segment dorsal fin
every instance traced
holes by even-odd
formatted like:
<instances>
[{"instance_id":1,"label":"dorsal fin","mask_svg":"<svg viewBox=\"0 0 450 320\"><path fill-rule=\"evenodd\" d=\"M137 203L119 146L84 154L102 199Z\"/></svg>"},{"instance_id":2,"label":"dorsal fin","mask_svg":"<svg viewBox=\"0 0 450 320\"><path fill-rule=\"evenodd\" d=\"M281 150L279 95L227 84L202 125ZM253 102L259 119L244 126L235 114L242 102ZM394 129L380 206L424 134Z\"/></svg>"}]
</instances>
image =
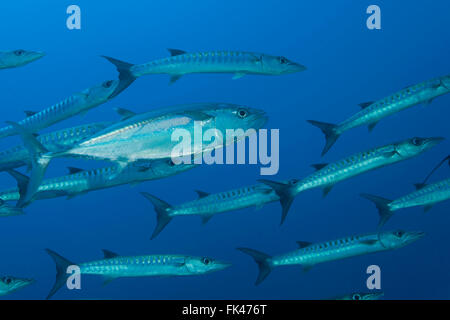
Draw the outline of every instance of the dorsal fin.
<instances>
[{"instance_id":1,"label":"dorsal fin","mask_svg":"<svg viewBox=\"0 0 450 320\"><path fill-rule=\"evenodd\" d=\"M186 51L181 50L177 49L170 48L166 49L170 52L171 56L174 56L186 54Z\"/></svg>"},{"instance_id":2,"label":"dorsal fin","mask_svg":"<svg viewBox=\"0 0 450 320\"><path fill-rule=\"evenodd\" d=\"M24 112L26 116L26 117L30 117L36 114L38 112L28 110L24 110Z\"/></svg>"},{"instance_id":3,"label":"dorsal fin","mask_svg":"<svg viewBox=\"0 0 450 320\"><path fill-rule=\"evenodd\" d=\"M312 164L311 167L312 167L317 170L317 171L322 169L328 165L328 163L321 163L319 164Z\"/></svg>"},{"instance_id":4,"label":"dorsal fin","mask_svg":"<svg viewBox=\"0 0 450 320\"><path fill-rule=\"evenodd\" d=\"M210 195L209 193L198 190L196 190L194 191L198 194L199 198L203 198L208 196Z\"/></svg>"},{"instance_id":5,"label":"dorsal fin","mask_svg":"<svg viewBox=\"0 0 450 320\"><path fill-rule=\"evenodd\" d=\"M297 244L300 249L307 247L311 245L312 245L312 243L304 241L296 241Z\"/></svg>"},{"instance_id":6,"label":"dorsal fin","mask_svg":"<svg viewBox=\"0 0 450 320\"><path fill-rule=\"evenodd\" d=\"M84 171L84 170L79 168L73 167L67 167L67 168L69 172L69 174L74 174Z\"/></svg>"},{"instance_id":7,"label":"dorsal fin","mask_svg":"<svg viewBox=\"0 0 450 320\"><path fill-rule=\"evenodd\" d=\"M367 102L361 103L358 105L363 109L364 109L368 107L374 103L372 100L371 102Z\"/></svg>"},{"instance_id":8,"label":"dorsal fin","mask_svg":"<svg viewBox=\"0 0 450 320\"><path fill-rule=\"evenodd\" d=\"M119 256L119 255L109 250L103 249L102 250L102 251L104 255L104 259L109 259L114 258Z\"/></svg>"},{"instance_id":9,"label":"dorsal fin","mask_svg":"<svg viewBox=\"0 0 450 320\"><path fill-rule=\"evenodd\" d=\"M125 120L132 117L136 115L136 113L127 109L123 108L115 108L115 111L121 116L121 120Z\"/></svg>"}]
</instances>

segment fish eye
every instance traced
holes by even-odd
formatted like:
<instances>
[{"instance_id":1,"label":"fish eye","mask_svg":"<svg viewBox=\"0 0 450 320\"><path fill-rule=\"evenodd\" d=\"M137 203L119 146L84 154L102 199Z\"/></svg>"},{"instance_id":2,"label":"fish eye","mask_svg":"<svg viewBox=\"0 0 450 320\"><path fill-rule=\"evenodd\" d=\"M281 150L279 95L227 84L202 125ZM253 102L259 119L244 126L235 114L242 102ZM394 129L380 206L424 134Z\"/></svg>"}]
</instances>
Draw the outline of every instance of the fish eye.
<instances>
[{"instance_id":1,"label":"fish eye","mask_svg":"<svg viewBox=\"0 0 450 320\"><path fill-rule=\"evenodd\" d=\"M171 160L173 159L168 159L167 162L167 164L171 167L175 166L175 163Z\"/></svg>"},{"instance_id":2,"label":"fish eye","mask_svg":"<svg viewBox=\"0 0 450 320\"><path fill-rule=\"evenodd\" d=\"M418 146L422 145L423 140L419 138L415 137L417 138L413 138L412 141L413 145Z\"/></svg>"},{"instance_id":3,"label":"fish eye","mask_svg":"<svg viewBox=\"0 0 450 320\"><path fill-rule=\"evenodd\" d=\"M108 88L110 88L112 86L113 82L114 81L110 80L108 81L107 81L103 83L103 87Z\"/></svg>"},{"instance_id":4,"label":"fish eye","mask_svg":"<svg viewBox=\"0 0 450 320\"><path fill-rule=\"evenodd\" d=\"M243 119L243 118L247 117L248 113L247 110L243 109L239 109L237 113L239 117Z\"/></svg>"},{"instance_id":5,"label":"fish eye","mask_svg":"<svg viewBox=\"0 0 450 320\"><path fill-rule=\"evenodd\" d=\"M24 54L24 50L17 50L15 51L14 52L14 53L16 56L20 56Z\"/></svg>"},{"instance_id":6,"label":"fish eye","mask_svg":"<svg viewBox=\"0 0 450 320\"><path fill-rule=\"evenodd\" d=\"M10 284L12 281L13 280L9 277L5 277L4 279L3 277L3 282L6 284Z\"/></svg>"},{"instance_id":7,"label":"fish eye","mask_svg":"<svg viewBox=\"0 0 450 320\"><path fill-rule=\"evenodd\" d=\"M208 265L213 261L209 258L205 257L202 259L202 262L204 265Z\"/></svg>"},{"instance_id":8,"label":"fish eye","mask_svg":"<svg viewBox=\"0 0 450 320\"><path fill-rule=\"evenodd\" d=\"M395 234L395 236L399 237L399 238L403 236L404 235L404 231L396 231Z\"/></svg>"},{"instance_id":9,"label":"fish eye","mask_svg":"<svg viewBox=\"0 0 450 320\"><path fill-rule=\"evenodd\" d=\"M288 63L288 59L284 58L286 57L281 56L280 58L279 56L279 62L282 64L287 64Z\"/></svg>"},{"instance_id":10,"label":"fish eye","mask_svg":"<svg viewBox=\"0 0 450 320\"><path fill-rule=\"evenodd\" d=\"M361 298L362 297L358 294L354 294L352 297L353 300L360 300Z\"/></svg>"}]
</instances>

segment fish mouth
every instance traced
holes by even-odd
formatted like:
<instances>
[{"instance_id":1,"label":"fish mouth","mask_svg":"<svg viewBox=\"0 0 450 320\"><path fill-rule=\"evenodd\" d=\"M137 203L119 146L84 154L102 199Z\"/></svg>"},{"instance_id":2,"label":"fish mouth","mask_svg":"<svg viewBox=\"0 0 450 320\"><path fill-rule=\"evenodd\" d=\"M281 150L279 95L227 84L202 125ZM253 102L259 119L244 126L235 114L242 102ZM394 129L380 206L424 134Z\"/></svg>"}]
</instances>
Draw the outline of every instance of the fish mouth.
<instances>
[{"instance_id":1,"label":"fish mouth","mask_svg":"<svg viewBox=\"0 0 450 320\"><path fill-rule=\"evenodd\" d=\"M286 69L280 74L288 74L300 72L307 70L307 67L301 64L294 62L290 62L287 66L286 64Z\"/></svg>"},{"instance_id":2,"label":"fish mouth","mask_svg":"<svg viewBox=\"0 0 450 320\"><path fill-rule=\"evenodd\" d=\"M443 137L433 137L431 138L427 138L425 143L427 148L431 148L439 144L445 140L445 138Z\"/></svg>"},{"instance_id":3,"label":"fish mouth","mask_svg":"<svg viewBox=\"0 0 450 320\"><path fill-rule=\"evenodd\" d=\"M214 270L211 271L218 271L223 270L232 266L232 264L227 262L215 262L214 266Z\"/></svg>"},{"instance_id":4,"label":"fish mouth","mask_svg":"<svg viewBox=\"0 0 450 320\"><path fill-rule=\"evenodd\" d=\"M23 209L19 207L14 207L7 205L3 205L5 206L0 207L0 217L4 217L21 215L24 214Z\"/></svg>"},{"instance_id":5,"label":"fish mouth","mask_svg":"<svg viewBox=\"0 0 450 320\"><path fill-rule=\"evenodd\" d=\"M384 292L380 292L376 293L371 293L367 295L366 300L378 300L382 297L384 296Z\"/></svg>"},{"instance_id":6,"label":"fish mouth","mask_svg":"<svg viewBox=\"0 0 450 320\"><path fill-rule=\"evenodd\" d=\"M425 236L425 232L420 231L416 231L414 232L409 232L408 235L406 242L407 243L411 243L416 241L424 237Z\"/></svg>"},{"instance_id":7,"label":"fish mouth","mask_svg":"<svg viewBox=\"0 0 450 320\"><path fill-rule=\"evenodd\" d=\"M252 125L252 128L257 129L259 129L263 127L267 124L269 118L268 117L265 111L261 110L254 110L252 114L249 119Z\"/></svg>"}]
</instances>

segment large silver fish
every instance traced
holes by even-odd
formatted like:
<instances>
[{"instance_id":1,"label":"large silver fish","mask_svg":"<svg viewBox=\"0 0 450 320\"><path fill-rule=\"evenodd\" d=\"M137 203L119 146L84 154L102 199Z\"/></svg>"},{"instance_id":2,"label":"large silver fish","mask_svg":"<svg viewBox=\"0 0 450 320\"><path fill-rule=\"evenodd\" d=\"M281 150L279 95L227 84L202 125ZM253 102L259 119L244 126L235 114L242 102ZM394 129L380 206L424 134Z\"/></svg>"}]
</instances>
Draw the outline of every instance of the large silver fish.
<instances>
[{"instance_id":1,"label":"large silver fish","mask_svg":"<svg viewBox=\"0 0 450 320\"><path fill-rule=\"evenodd\" d=\"M0 277L0 296L4 296L10 294L34 283L34 280L32 279L19 278L11 276L3 276L5 277Z\"/></svg>"},{"instance_id":2,"label":"large silver fish","mask_svg":"<svg viewBox=\"0 0 450 320\"><path fill-rule=\"evenodd\" d=\"M325 197L329 193L331 189L336 183L372 170L402 161L416 156L428 150L445 139L440 137L428 138L422 138L417 137L366 151L364 151L330 164L319 164L313 165L318 171L301 180L292 180L288 183L265 180L259 180L272 187L276 192L280 199L282 207L282 216L281 223L283 223L290 207L295 196L304 191L314 188L323 188Z\"/></svg>"},{"instance_id":3,"label":"large silver fish","mask_svg":"<svg viewBox=\"0 0 450 320\"><path fill-rule=\"evenodd\" d=\"M194 164L181 164L175 165L170 158L146 162L134 163L117 174L118 169L117 166L113 166L89 170L85 170L69 167L70 174L63 176L44 180L39 187L32 200L49 199L59 197L66 197L70 199L76 196L85 194L92 191L104 189L126 184L130 184L134 185L142 182L164 178L186 171L194 167ZM18 201L25 191L29 178L26 176L14 170L7 171L17 180L18 188L13 188L0 192L0 201ZM0 208L0 216L17 215L21 208L14 207L10 208L5 207L3 215L1 206Z\"/></svg>"},{"instance_id":4,"label":"large silver fish","mask_svg":"<svg viewBox=\"0 0 450 320\"><path fill-rule=\"evenodd\" d=\"M110 99L110 96L118 85L120 81L114 80L109 80L80 92L73 95L60 102L45 109L39 112L30 112L28 117L17 123L31 133L35 133L54 124L78 114L82 114L95 107L106 102ZM0 138L2 138L18 134L17 130L11 125L9 125L4 127L0 128Z\"/></svg>"},{"instance_id":5,"label":"large silver fish","mask_svg":"<svg viewBox=\"0 0 450 320\"><path fill-rule=\"evenodd\" d=\"M41 52L30 51L20 49L12 51L0 52L0 69L13 68L20 67L35 61L45 56L45 53Z\"/></svg>"},{"instance_id":6,"label":"large silver fish","mask_svg":"<svg viewBox=\"0 0 450 320\"><path fill-rule=\"evenodd\" d=\"M222 137L226 137L226 131L240 129L236 131L235 140L223 138L223 142L230 143L243 139L254 131L247 129L259 129L266 123L267 117L263 111L238 105L221 103L201 103L199 104L183 105L136 115L131 114L128 118L111 126L67 150L56 154L49 153L36 139L33 135L19 125L11 122L9 123L21 134L25 145L33 156L30 181L23 199L21 198L18 204L20 207L29 201L37 190L42 180L50 160L55 157L81 157L90 159L105 160L111 161L117 164L121 170L135 161L152 160L172 157L174 148L181 144L177 141L173 141L172 134L182 131L188 134L190 151L183 154L189 156L195 156L223 145L218 137L208 142L203 141L203 136L199 136L198 130L205 132L210 129L221 133Z\"/></svg>"},{"instance_id":7,"label":"large silver fish","mask_svg":"<svg viewBox=\"0 0 450 320\"><path fill-rule=\"evenodd\" d=\"M48 133L38 136L37 139L45 148L51 152L60 152L77 143L89 137L112 124L112 122L101 122L83 125ZM29 151L22 145L18 145L0 152L0 171L12 169L27 165L31 167L31 161Z\"/></svg>"},{"instance_id":8,"label":"large silver fish","mask_svg":"<svg viewBox=\"0 0 450 320\"><path fill-rule=\"evenodd\" d=\"M414 106L421 103L425 103L429 104L435 98L450 92L450 75L446 75L441 77L426 81L406 88L387 97L375 102L370 102L359 104L363 109L346 120L336 125L311 120L307 121L322 130L326 138L326 144L321 155L325 155L334 144L341 134L353 128L366 125L370 126L368 127L370 132L380 120L388 116L410 107Z\"/></svg>"},{"instance_id":9,"label":"large silver fish","mask_svg":"<svg viewBox=\"0 0 450 320\"><path fill-rule=\"evenodd\" d=\"M278 75L294 73L306 70L306 67L297 63L293 62L282 56L275 56L259 53L236 51L210 51L189 53L178 49L168 49L172 56L141 64L135 65L109 57L104 57L116 66L120 74L119 78L122 80L121 86L119 86L114 94L118 94L127 87L137 78L144 75L153 74L168 74L171 76L170 83L174 83L182 76L186 74L197 73L229 73L234 74L233 79L238 79L248 74L265 75Z\"/></svg>"},{"instance_id":10,"label":"large silver fish","mask_svg":"<svg viewBox=\"0 0 450 320\"><path fill-rule=\"evenodd\" d=\"M97 275L105 277L105 283L117 278L160 276L166 277L171 276L192 276L205 274L225 269L231 265L208 257L199 257L184 255L163 254L159 255L125 256L121 256L112 252L107 250L103 250L105 259L77 264L80 269L80 275ZM66 282L69 275L66 272L68 267L76 264L72 263L55 252L51 250L47 249L47 253L52 257L56 265L56 281L47 298L50 299Z\"/></svg>"},{"instance_id":11,"label":"large silver fish","mask_svg":"<svg viewBox=\"0 0 450 320\"><path fill-rule=\"evenodd\" d=\"M293 265L300 265L304 270L308 270L315 265L320 263L338 260L378 252L396 249L403 247L418 240L424 236L424 232L414 232L393 231L389 232L376 233L353 236L316 244L302 241L298 241L299 249L285 254L278 255L273 257L261 252L247 248L239 248L237 249L251 256L259 266L259 273L255 285L260 284L270 273L275 267Z\"/></svg>"}]
</instances>

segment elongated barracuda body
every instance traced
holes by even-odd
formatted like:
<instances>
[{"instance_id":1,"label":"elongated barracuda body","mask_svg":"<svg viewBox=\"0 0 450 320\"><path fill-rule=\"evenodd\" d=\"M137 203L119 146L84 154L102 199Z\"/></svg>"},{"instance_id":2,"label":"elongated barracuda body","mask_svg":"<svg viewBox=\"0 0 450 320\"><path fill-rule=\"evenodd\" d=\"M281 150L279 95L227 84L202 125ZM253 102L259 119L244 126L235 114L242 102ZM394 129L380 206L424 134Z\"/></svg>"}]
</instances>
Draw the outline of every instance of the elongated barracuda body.
<instances>
[{"instance_id":1,"label":"elongated barracuda body","mask_svg":"<svg viewBox=\"0 0 450 320\"><path fill-rule=\"evenodd\" d=\"M56 104L39 112L34 113L17 123L31 133L35 133L56 123L69 118L75 115L84 113L93 108L108 101L112 93L120 82L116 80L110 80L98 85L87 89L79 93L75 94ZM11 125L0 128L0 138L2 138L18 134L17 130Z\"/></svg>"},{"instance_id":2,"label":"elongated barracuda body","mask_svg":"<svg viewBox=\"0 0 450 320\"><path fill-rule=\"evenodd\" d=\"M19 49L17 50L4 52L0 52L0 69L13 68L20 67L35 61L45 56L45 53L41 52L36 52Z\"/></svg>"},{"instance_id":3,"label":"elongated barracuda body","mask_svg":"<svg viewBox=\"0 0 450 320\"><path fill-rule=\"evenodd\" d=\"M427 185L409 194L395 200L391 200L367 194L362 194L363 197L373 202L379 210L380 219L379 223L379 227L383 226L392 216L395 211L402 209L418 206L424 206L426 212L435 204L450 199L450 178L445 180Z\"/></svg>"},{"instance_id":4,"label":"elongated barracuda body","mask_svg":"<svg viewBox=\"0 0 450 320\"><path fill-rule=\"evenodd\" d=\"M281 266L296 265L301 265L306 271L317 264L332 261L373 253L401 248L423 237L424 233L418 232L390 231L392 232L387 232L368 234L348 237L322 243L314 244L302 241L298 241L299 249L288 253L275 256L272 257L264 253L252 249L244 248L239 248L239 250L251 256L259 266L259 273L255 285L259 284L269 275L273 268Z\"/></svg>"},{"instance_id":5,"label":"elongated barracuda body","mask_svg":"<svg viewBox=\"0 0 450 320\"><path fill-rule=\"evenodd\" d=\"M104 57L116 66L120 74L119 78L123 81L124 86L118 88L115 94L119 93L129 85L137 78L144 75L155 74L167 74L171 75L171 83L175 82L182 76L186 74L197 73L229 73L234 74L234 79L240 78L247 74L262 75L279 75L300 72L306 70L306 67L297 63L293 62L282 56L273 56L259 53L236 51L210 51L189 53L181 50L173 49L168 49L172 56L141 64L135 65L108 57Z\"/></svg>"},{"instance_id":6,"label":"elongated barracuda body","mask_svg":"<svg viewBox=\"0 0 450 320\"><path fill-rule=\"evenodd\" d=\"M74 127L53 132L40 135L37 139L45 148L51 152L60 152L102 130L113 123L110 122L102 122L96 123ZM0 152L0 171L17 168L26 165L31 166L31 160L29 152L23 145L19 145Z\"/></svg>"},{"instance_id":7,"label":"elongated barracuda body","mask_svg":"<svg viewBox=\"0 0 450 320\"><path fill-rule=\"evenodd\" d=\"M118 174L118 170L117 166L113 166L90 170L83 170L71 167L69 169L71 174L65 176L44 180L32 200L47 199L66 196L69 199L92 191L104 189L126 184L136 184L141 182L159 179L174 175L188 170L196 166L192 164L182 164L174 165L171 159L162 159L153 161L137 163L131 165ZM1 201L18 201L23 193L28 182L28 177L10 169L9 173L18 181L18 188L14 188L0 192L0 197ZM1 207L0 210L0 216L17 215L5 209L5 214L1 215Z\"/></svg>"},{"instance_id":8,"label":"elongated barracuda body","mask_svg":"<svg viewBox=\"0 0 450 320\"><path fill-rule=\"evenodd\" d=\"M118 165L122 170L130 164L137 161L144 161L175 157L179 160L186 156L195 156L244 138L254 133L266 123L267 117L263 111L238 105L221 103L202 103L198 104L184 105L135 115L129 110L130 116L63 152L55 154L50 153L24 128L17 124L9 122L21 134L25 145L34 156L32 163L32 172L25 197L19 201L19 205L23 205L31 199L43 178L47 167L51 159L55 157L81 157L91 159L112 161ZM220 132L225 138L228 130L235 130L235 140L227 139L224 144L222 139L214 139L205 142L200 132L213 131L216 136ZM174 155L176 148L180 151ZM178 138L173 140L173 135ZM179 142L180 136L183 141Z\"/></svg>"},{"instance_id":9,"label":"elongated barracuda body","mask_svg":"<svg viewBox=\"0 0 450 320\"><path fill-rule=\"evenodd\" d=\"M197 191L199 198L196 200L181 204L176 206L172 206L150 194L146 193L142 193L154 206L157 216L157 223L151 239L154 239L174 217L181 216L199 215L202 219L203 223L207 222L216 214L240 209L255 206L260 207L267 203L280 200L279 198L271 188L261 184L239 188L229 191L213 194L208 194L201 191Z\"/></svg>"},{"instance_id":10,"label":"elongated barracuda body","mask_svg":"<svg viewBox=\"0 0 450 320\"><path fill-rule=\"evenodd\" d=\"M170 276L191 276L205 274L225 269L231 265L208 257L197 257L185 255L153 255L131 256L127 257L118 255L108 250L103 250L104 254L104 259L85 263L77 264L80 269L80 275L97 275L104 276L108 282L116 278L131 277ZM55 284L47 297L49 299L66 283L68 275L66 272L68 267L75 264L62 257L55 252L47 249L47 253L52 257L55 262L57 272Z\"/></svg>"},{"instance_id":11,"label":"elongated barracuda body","mask_svg":"<svg viewBox=\"0 0 450 320\"><path fill-rule=\"evenodd\" d=\"M410 107L414 106L421 103L429 103L435 98L450 92L450 75L448 75L420 83L406 88L387 97L375 102L361 103L362 110L346 120L337 125L310 120L308 121L322 130L326 138L326 143L322 155L326 154L336 141L341 134L353 128L366 125L370 126L368 127L370 132L380 120L388 116Z\"/></svg>"},{"instance_id":12,"label":"elongated barracuda body","mask_svg":"<svg viewBox=\"0 0 450 320\"><path fill-rule=\"evenodd\" d=\"M441 142L444 139L439 137L431 138L419 138L417 137L381 147L375 148L365 152L361 152L337 162L329 164L318 164L313 166L318 170L316 172L301 180L292 180L288 183L283 183L265 180L260 181L272 187L280 198L282 209L282 216L281 223L283 223L290 207L295 196L304 191L314 188L321 187L324 191L324 196L326 196L334 185L339 182L369 171L402 161L417 156Z\"/></svg>"},{"instance_id":13,"label":"elongated barracuda body","mask_svg":"<svg viewBox=\"0 0 450 320\"><path fill-rule=\"evenodd\" d=\"M5 277L0 277L0 296L4 296L12 293L30 285L30 284L34 283L34 279L29 279L19 278L11 276L3 276Z\"/></svg>"}]
</instances>

